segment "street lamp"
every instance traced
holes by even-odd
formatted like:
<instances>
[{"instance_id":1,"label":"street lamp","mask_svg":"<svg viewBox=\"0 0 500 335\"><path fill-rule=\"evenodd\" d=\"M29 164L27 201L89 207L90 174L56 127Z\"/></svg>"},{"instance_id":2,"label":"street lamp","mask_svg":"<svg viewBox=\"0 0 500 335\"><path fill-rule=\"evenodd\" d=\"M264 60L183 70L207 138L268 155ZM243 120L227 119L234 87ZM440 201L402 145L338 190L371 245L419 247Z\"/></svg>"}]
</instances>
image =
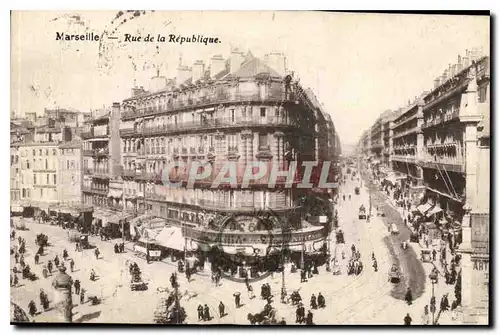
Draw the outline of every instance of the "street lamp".
<instances>
[{"instance_id":1,"label":"street lamp","mask_svg":"<svg viewBox=\"0 0 500 335\"><path fill-rule=\"evenodd\" d=\"M438 282L438 273L436 268L434 267L430 274L429 275L432 285L432 294L430 304L430 308L432 315L432 325L435 325L435 320L436 304L436 300L435 296L434 287Z\"/></svg>"}]
</instances>

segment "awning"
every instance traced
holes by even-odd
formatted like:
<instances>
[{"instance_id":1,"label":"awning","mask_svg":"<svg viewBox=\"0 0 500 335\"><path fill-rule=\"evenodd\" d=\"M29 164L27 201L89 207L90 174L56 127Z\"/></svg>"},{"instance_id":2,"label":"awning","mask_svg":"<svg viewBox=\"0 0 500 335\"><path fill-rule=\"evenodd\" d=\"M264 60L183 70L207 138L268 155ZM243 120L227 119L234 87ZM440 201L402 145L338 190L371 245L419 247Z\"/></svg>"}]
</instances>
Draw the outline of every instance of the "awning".
<instances>
[{"instance_id":1,"label":"awning","mask_svg":"<svg viewBox=\"0 0 500 335\"><path fill-rule=\"evenodd\" d=\"M156 236L155 241L155 245L156 244L172 249L180 251L184 251L186 245L187 251L191 251L191 245L188 243L186 243L184 237L183 237L181 228L179 227L169 226L171 227L166 227L162 229L160 233Z\"/></svg>"},{"instance_id":2,"label":"awning","mask_svg":"<svg viewBox=\"0 0 500 335\"><path fill-rule=\"evenodd\" d=\"M23 212L23 207L21 206L11 206L11 212Z\"/></svg>"},{"instance_id":3,"label":"awning","mask_svg":"<svg viewBox=\"0 0 500 335\"><path fill-rule=\"evenodd\" d=\"M129 219L134 216L133 215L128 213L116 213L118 214L113 214L108 218L108 222L116 224L118 224L123 220Z\"/></svg>"},{"instance_id":4,"label":"awning","mask_svg":"<svg viewBox=\"0 0 500 335\"><path fill-rule=\"evenodd\" d=\"M431 204L427 203L420 205L417 207L417 210L423 214L427 214L426 213L432 206Z\"/></svg>"},{"instance_id":5,"label":"awning","mask_svg":"<svg viewBox=\"0 0 500 335\"><path fill-rule=\"evenodd\" d=\"M430 210L426 213L426 216L429 217L440 212L442 212L442 209L438 206L436 206Z\"/></svg>"},{"instance_id":6,"label":"awning","mask_svg":"<svg viewBox=\"0 0 500 335\"><path fill-rule=\"evenodd\" d=\"M110 190L108 194L108 197L119 198L123 197L122 196L122 190Z\"/></svg>"},{"instance_id":7,"label":"awning","mask_svg":"<svg viewBox=\"0 0 500 335\"><path fill-rule=\"evenodd\" d=\"M148 214L143 214L131 220L131 225L138 226L139 226L146 222L151 216Z\"/></svg>"}]
</instances>

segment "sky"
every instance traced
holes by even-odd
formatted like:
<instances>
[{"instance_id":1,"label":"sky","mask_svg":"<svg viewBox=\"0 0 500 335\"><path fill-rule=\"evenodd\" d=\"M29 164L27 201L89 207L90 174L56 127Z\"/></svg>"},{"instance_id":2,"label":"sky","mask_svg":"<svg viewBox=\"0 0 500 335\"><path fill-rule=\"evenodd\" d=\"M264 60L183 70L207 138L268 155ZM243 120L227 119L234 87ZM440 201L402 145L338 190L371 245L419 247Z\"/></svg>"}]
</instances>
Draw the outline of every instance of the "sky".
<instances>
[{"instance_id":1,"label":"sky","mask_svg":"<svg viewBox=\"0 0 500 335\"><path fill-rule=\"evenodd\" d=\"M109 106L130 96L130 90L135 83L147 87L150 78L156 73L155 66L159 66L161 75L175 77L180 56L184 65L190 65L199 58L207 63L210 57L218 53L227 58L232 47L249 50L257 57L273 51L283 52L287 58L287 68L297 74L303 86L312 88L332 118L343 144L353 144L383 111L401 107L425 90L432 89L434 79L468 49L477 47L489 54L490 26L489 17L437 15L363 14L282 11L278 12L183 12L145 11L136 16L126 12L116 20L118 11L31 12L12 12L11 29L12 33L11 54L11 109L21 115L27 111L42 114L45 107L70 107L85 111ZM178 34L185 36L200 35L220 38L220 44L185 44L133 42L124 42L125 33L139 36ZM105 37L103 43L88 41L56 41L56 32L71 34L92 33ZM117 40L106 39L107 35L118 36Z\"/></svg>"}]
</instances>

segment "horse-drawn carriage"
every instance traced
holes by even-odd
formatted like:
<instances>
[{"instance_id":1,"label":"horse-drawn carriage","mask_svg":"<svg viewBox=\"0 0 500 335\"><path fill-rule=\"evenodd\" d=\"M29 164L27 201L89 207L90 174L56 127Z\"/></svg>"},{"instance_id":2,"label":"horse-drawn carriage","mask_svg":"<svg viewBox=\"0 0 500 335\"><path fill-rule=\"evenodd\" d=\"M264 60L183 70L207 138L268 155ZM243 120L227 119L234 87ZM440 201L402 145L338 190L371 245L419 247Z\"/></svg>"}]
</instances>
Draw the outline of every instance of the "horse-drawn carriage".
<instances>
[{"instance_id":1,"label":"horse-drawn carriage","mask_svg":"<svg viewBox=\"0 0 500 335\"><path fill-rule=\"evenodd\" d=\"M396 264L393 264L390 270L389 271L388 277L388 281L392 283L397 283L400 281L401 277L400 272Z\"/></svg>"},{"instance_id":2,"label":"horse-drawn carriage","mask_svg":"<svg viewBox=\"0 0 500 335\"><path fill-rule=\"evenodd\" d=\"M70 242L79 243L81 248L86 249L90 248L89 240L88 238L88 234L82 234L78 232L73 232L68 232L68 239Z\"/></svg>"},{"instance_id":3,"label":"horse-drawn carriage","mask_svg":"<svg viewBox=\"0 0 500 335\"><path fill-rule=\"evenodd\" d=\"M361 220L366 219L366 210L364 206L365 205L361 205L359 209L358 219L359 218Z\"/></svg>"}]
</instances>

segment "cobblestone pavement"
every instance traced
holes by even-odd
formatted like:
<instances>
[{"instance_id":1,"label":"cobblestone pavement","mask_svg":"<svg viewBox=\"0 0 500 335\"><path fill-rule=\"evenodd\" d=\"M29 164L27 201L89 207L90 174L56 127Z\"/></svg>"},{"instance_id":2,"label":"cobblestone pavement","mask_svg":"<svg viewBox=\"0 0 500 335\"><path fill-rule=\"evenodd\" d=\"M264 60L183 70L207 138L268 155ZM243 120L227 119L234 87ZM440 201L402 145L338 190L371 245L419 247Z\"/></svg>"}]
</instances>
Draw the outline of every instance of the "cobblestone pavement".
<instances>
[{"instance_id":1,"label":"cobblestone pavement","mask_svg":"<svg viewBox=\"0 0 500 335\"><path fill-rule=\"evenodd\" d=\"M345 244L337 245L332 242L331 249L341 262L341 275L334 275L321 267L319 273L305 283L300 283L300 274L285 271L285 282L288 293L299 289L307 312L311 295L321 292L326 300L326 308L313 311L315 324L403 324L403 319L407 312L412 316L414 325L420 323L420 315L430 298L428 283L413 305L409 306L401 299L393 298L395 286L388 281L388 270L395 260L383 239L389 235L383 219L375 216L368 222L358 219L358 208L363 203L367 209L369 198L367 188L361 187L360 195L354 195L354 186L361 186L359 180L349 180L341 186L340 195L346 194L346 201L341 200L338 206L339 224L345 235ZM75 279L79 279L88 295L95 295L104 299L100 305L92 306L87 302L81 305L78 296L73 295L74 322L133 323L152 323L154 312L163 296L168 295L162 289L171 289L169 277L176 269L173 265L160 262L146 264L145 260L135 257L131 251L121 254L114 254L113 244L92 236L89 240L101 250L100 260L95 258L93 250L75 251L75 245L67 240L67 232L59 227L29 222L27 231L17 231L17 234L25 238L27 243L26 261L40 278L33 282L20 278L20 286L11 289L11 300L26 310L29 302L33 298L40 312L39 291L42 287L49 295L49 299L53 301L51 283L54 277L42 278L42 267L57 254L62 258L62 251L66 248L76 264L75 272L71 273L67 262L68 273ZM247 314L261 312L266 302L260 298L260 285L266 282L270 284L278 319L284 318L288 324L295 324L295 307L278 301L282 282L281 272L274 275L253 284L256 297L249 300L244 284L223 280L221 286L215 288L208 274L194 275L189 284L183 274L179 274L180 291L182 295L181 303L188 315L186 323L218 324L223 323L248 324ZM340 259L342 250L349 256L352 243L360 251L364 269L359 276L346 276L345 262ZM150 288L146 291L130 291L127 261L137 262ZM37 233L47 234L52 245L41 258L41 264L34 265L35 237ZM200 303L209 305L212 321L199 322L197 318L197 308ZM34 320L40 322L54 320L55 310L49 310L36 316ZM236 309L233 294L238 291L242 293L242 307ZM218 305L221 300L225 304L227 315L221 319L218 314ZM371 252L376 254L378 265L377 273L372 267ZM92 283L89 278L92 268L100 278ZM435 292L444 292L448 287L438 284ZM425 271L429 271L431 264L424 264ZM11 268L15 265L12 257Z\"/></svg>"}]
</instances>

